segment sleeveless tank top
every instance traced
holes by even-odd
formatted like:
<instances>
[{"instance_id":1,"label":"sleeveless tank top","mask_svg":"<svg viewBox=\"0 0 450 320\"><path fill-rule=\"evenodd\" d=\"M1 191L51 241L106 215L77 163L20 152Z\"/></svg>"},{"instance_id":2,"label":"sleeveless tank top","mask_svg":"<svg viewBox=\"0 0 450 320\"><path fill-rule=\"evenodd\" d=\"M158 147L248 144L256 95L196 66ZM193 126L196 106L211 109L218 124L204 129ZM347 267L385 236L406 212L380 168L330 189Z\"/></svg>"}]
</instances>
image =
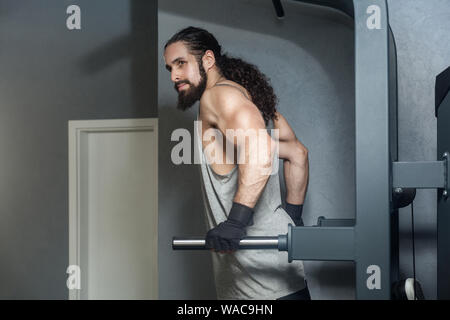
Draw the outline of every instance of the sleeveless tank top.
<instances>
[{"instance_id":1,"label":"sleeveless tank top","mask_svg":"<svg viewBox=\"0 0 450 320\"><path fill-rule=\"evenodd\" d=\"M230 254L224 254L212 252L212 258L216 289L218 299L275 299L287 295L305 288L303 261L295 261L288 263L287 252L280 252L274 248L270 250L238 250ZM199 155L201 159L200 169L203 203L204 201L206 223L208 230L215 227L220 223L226 220L232 205L235 194L238 188L238 174L237 165L228 173L224 175L215 173L209 164L203 150L200 130L195 130ZM276 236L287 233L289 223L295 224L282 206L278 171L271 175L254 209L253 224L246 228L247 236ZM273 129L273 121L266 126L267 130Z\"/></svg>"}]
</instances>

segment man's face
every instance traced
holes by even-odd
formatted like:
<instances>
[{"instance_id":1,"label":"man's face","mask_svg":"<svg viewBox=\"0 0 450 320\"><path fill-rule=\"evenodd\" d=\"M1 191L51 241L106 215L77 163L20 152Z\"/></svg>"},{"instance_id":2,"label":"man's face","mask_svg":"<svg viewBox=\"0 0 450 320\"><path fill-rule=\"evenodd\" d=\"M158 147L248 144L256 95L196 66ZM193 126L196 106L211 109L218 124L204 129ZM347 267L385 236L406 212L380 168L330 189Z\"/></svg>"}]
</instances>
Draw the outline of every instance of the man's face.
<instances>
[{"instance_id":1,"label":"man's face","mask_svg":"<svg viewBox=\"0 0 450 320\"><path fill-rule=\"evenodd\" d=\"M195 56L190 54L186 46L181 42L177 42L168 46L165 51L164 56L166 68L171 74L171 79L174 84L175 89L178 93L178 108L184 111L192 106L195 102L199 100L203 94L206 87L207 76L202 64L198 63Z\"/></svg>"}]
</instances>

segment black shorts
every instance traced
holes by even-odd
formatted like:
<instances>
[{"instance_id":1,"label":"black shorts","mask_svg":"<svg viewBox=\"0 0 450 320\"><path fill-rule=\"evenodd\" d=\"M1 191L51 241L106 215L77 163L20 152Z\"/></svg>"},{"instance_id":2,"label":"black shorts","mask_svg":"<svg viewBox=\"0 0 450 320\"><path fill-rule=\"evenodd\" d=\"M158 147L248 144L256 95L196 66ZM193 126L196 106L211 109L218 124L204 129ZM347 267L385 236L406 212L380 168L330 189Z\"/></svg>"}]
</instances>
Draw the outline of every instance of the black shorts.
<instances>
[{"instance_id":1,"label":"black shorts","mask_svg":"<svg viewBox=\"0 0 450 320\"><path fill-rule=\"evenodd\" d=\"M305 282L306 285L305 288L291 294L279 298L276 300L311 300L311 298L308 287L306 281Z\"/></svg>"}]
</instances>

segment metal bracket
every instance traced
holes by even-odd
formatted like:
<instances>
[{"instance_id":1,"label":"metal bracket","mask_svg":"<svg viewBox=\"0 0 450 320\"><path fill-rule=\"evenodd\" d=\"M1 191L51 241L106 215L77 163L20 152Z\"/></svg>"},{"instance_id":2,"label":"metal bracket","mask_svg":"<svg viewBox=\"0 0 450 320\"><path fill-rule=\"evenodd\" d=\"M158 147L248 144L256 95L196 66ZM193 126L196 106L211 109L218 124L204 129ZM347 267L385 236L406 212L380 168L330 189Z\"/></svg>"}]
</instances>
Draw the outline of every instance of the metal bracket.
<instances>
[{"instance_id":1,"label":"metal bracket","mask_svg":"<svg viewBox=\"0 0 450 320\"><path fill-rule=\"evenodd\" d=\"M294 227L289 223L287 239L288 262L295 260L320 261L355 261L356 257L355 248L355 227Z\"/></svg>"},{"instance_id":2,"label":"metal bracket","mask_svg":"<svg viewBox=\"0 0 450 320\"><path fill-rule=\"evenodd\" d=\"M450 191L450 170L449 165L450 159L449 161L450 155L450 154L447 150L443 155L444 166L445 176L445 184L444 189L442 195L445 198L443 199L447 199L449 195Z\"/></svg>"},{"instance_id":3,"label":"metal bracket","mask_svg":"<svg viewBox=\"0 0 450 320\"><path fill-rule=\"evenodd\" d=\"M317 221L317 227L354 227L357 220L353 219L330 219L323 217L325 216L320 216Z\"/></svg>"},{"instance_id":4,"label":"metal bracket","mask_svg":"<svg viewBox=\"0 0 450 320\"><path fill-rule=\"evenodd\" d=\"M443 197L447 198L449 194L450 182L449 157L450 152L445 152L442 157L442 161L412 162L393 162L393 188L412 188L423 189L430 188L443 189Z\"/></svg>"}]
</instances>

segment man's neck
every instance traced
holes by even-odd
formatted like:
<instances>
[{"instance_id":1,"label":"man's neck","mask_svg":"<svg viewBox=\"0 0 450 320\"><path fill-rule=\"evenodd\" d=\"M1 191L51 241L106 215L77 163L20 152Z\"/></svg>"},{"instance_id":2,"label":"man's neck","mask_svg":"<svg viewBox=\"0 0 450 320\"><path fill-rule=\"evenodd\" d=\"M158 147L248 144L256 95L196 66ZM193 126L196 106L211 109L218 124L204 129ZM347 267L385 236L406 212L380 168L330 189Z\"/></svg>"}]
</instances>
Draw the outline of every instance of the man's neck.
<instances>
[{"instance_id":1,"label":"man's neck","mask_svg":"<svg viewBox=\"0 0 450 320\"><path fill-rule=\"evenodd\" d=\"M222 76L216 71L214 71L212 70L207 73L207 82L206 89L212 88L213 87L218 83L222 81L226 80L226 78Z\"/></svg>"},{"instance_id":2,"label":"man's neck","mask_svg":"<svg viewBox=\"0 0 450 320\"><path fill-rule=\"evenodd\" d=\"M209 89L215 86L216 84L221 82L227 80L226 78L220 75L220 73L215 70L212 70L207 73L207 81L206 88L205 90ZM216 126L214 121L212 121L210 117L206 116L202 120L206 121L207 126L210 127L214 127ZM199 108L199 114L202 107L200 103Z\"/></svg>"}]
</instances>

